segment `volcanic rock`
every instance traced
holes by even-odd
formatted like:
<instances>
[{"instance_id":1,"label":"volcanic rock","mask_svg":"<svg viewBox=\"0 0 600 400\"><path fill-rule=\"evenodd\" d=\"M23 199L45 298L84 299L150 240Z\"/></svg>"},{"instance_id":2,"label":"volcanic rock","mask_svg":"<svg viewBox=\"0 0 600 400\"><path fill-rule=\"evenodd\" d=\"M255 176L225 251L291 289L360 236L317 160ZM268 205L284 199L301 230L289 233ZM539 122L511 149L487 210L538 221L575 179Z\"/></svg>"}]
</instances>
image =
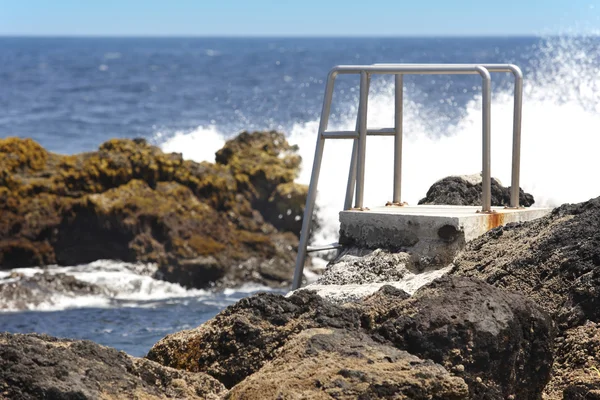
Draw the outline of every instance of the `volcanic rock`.
<instances>
[{"instance_id":1,"label":"volcanic rock","mask_svg":"<svg viewBox=\"0 0 600 400\"><path fill-rule=\"evenodd\" d=\"M482 182L480 174L470 176L452 176L444 178L433 184L428 191L425 198L421 199L417 204L430 205L447 205L478 206L482 206ZM503 187L497 179L491 178L491 196L492 206L510 206L510 187ZM520 187L519 192L519 202L520 206L528 207L534 204L534 199L532 195L524 192Z\"/></svg>"},{"instance_id":2,"label":"volcanic rock","mask_svg":"<svg viewBox=\"0 0 600 400\"><path fill-rule=\"evenodd\" d=\"M471 399L503 398L528 399L538 399L549 378L552 361L553 330L551 318L533 303L519 294L503 291L478 280L458 277L442 277L419 289L413 296L373 319L371 330L393 343L396 347L424 359L430 359L463 378L469 386Z\"/></svg>"},{"instance_id":3,"label":"volcanic rock","mask_svg":"<svg viewBox=\"0 0 600 400\"><path fill-rule=\"evenodd\" d=\"M519 292L531 299L551 314L562 329L583 324L586 320L600 323L600 197L585 202L571 205L567 204L553 210L549 215L533 221L496 228L467 244L465 250L456 257L452 274L477 277L497 287Z\"/></svg>"},{"instance_id":4,"label":"volcanic rock","mask_svg":"<svg viewBox=\"0 0 600 400\"><path fill-rule=\"evenodd\" d=\"M288 297L271 294L262 294L240 301L198 328L169 335L160 341L150 350L147 357L166 366L208 373L228 387L240 386L232 392L252 396L256 395L258 382L265 381L275 398L279 390L290 391L296 388L310 392L318 388L308 370L308 365L324 365L330 360L333 365L342 365L342 358L349 366L359 362L361 351L372 355L375 350L396 355L401 359L406 357L385 349L393 347L405 351L422 360L432 360L466 382L472 399L493 399L500 398L539 399L549 376L552 360L552 321L543 311L520 295L502 291L478 280L458 277L439 278L417 291L413 297L391 286L385 286L376 293L361 300L340 305L329 301L307 290L298 291ZM327 351L322 362L318 352L300 354L291 340L313 328L344 330L333 335ZM306 366L303 379L285 376L292 370L276 375L284 361L293 359ZM404 381L410 388L411 377L399 371L390 387L390 393L407 396L397 385ZM365 343L365 347L353 355L342 350L331 350L336 342L347 344L357 342ZM338 392L342 395L371 393L366 382L362 387L353 381L343 385L348 391ZM428 394L435 399L436 389L429 388L428 377L414 396ZM329 369L322 384L334 391L335 377ZM358 369L370 377L366 381L378 385L373 373ZM436 367L425 375L431 377L444 375ZM368 342L365 335L372 337L379 345ZM283 381L282 386L274 384L279 378Z\"/></svg>"},{"instance_id":5,"label":"volcanic rock","mask_svg":"<svg viewBox=\"0 0 600 400\"><path fill-rule=\"evenodd\" d=\"M0 397L8 399L115 399L132 398L155 399L181 398L192 399L220 399L227 390L217 381L203 373L191 373L165 367L148 360L132 357L122 352L87 341L79 341L55 338L45 335L29 334L28 335L0 333Z\"/></svg>"},{"instance_id":6,"label":"volcanic rock","mask_svg":"<svg viewBox=\"0 0 600 400\"><path fill-rule=\"evenodd\" d=\"M457 400L467 398L469 388L461 378L453 376L441 366L428 360L423 360L388 345L377 343L364 334L333 329L316 328L303 331L285 344L276 357L257 372L232 388L228 395L229 399L267 399L290 398L319 399L393 399L419 400L434 399Z\"/></svg>"},{"instance_id":7,"label":"volcanic rock","mask_svg":"<svg viewBox=\"0 0 600 400\"><path fill-rule=\"evenodd\" d=\"M301 291L287 298L277 294L261 294L244 299L229 307L214 318L194 329L178 332L167 336L153 346L146 358L156 361L163 365L190 371L199 371L207 373L216 378L228 387L233 386L260 369L265 363L273 358L277 350L294 335L306 329L321 327L330 327L344 329L359 329L359 313L355 310L345 310L308 291Z\"/></svg>"},{"instance_id":8,"label":"volcanic rock","mask_svg":"<svg viewBox=\"0 0 600 400\"><path fill-rule=\"evenodd\" d=\"M297 148L289 145L282 134L274 132L243 133L230 141L218 152L216 164L184 160L180 154L166 154L142 139L107 141L95 152L66 156L48 152L32 140L14 138L0 139L0 269L54 264L73 265L104 259L159 263L158 277L192 287L205 287L217 285L236 285L252 282L273 286L286 286L291 278L307 187L293 183L298 173L301 159L296 153Z\"/></svg>"}]
</instances>

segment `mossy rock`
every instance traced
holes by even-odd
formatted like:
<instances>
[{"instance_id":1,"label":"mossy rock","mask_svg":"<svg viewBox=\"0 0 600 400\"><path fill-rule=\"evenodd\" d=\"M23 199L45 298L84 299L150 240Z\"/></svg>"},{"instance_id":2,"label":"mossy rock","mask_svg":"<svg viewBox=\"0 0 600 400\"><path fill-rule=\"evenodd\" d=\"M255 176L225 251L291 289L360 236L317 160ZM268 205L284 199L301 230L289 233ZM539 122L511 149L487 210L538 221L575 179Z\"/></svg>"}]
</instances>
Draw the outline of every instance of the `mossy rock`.
<instances>
[{"instance_id":1,"label":"mossy rock","mask_svg":"<svg viewBox=\"0 0 600 400\"><path fill-rule=\"evenodd\" d=\"M13 172L20 170L38 171L43 169L46 165L48 154L45 149L32 139L22 139L13 137L0 140L0 170L4 171Z\"/></svg>"},{"instance_id":2,"label":"mossy rock","mask_svg":"<svg viewBox=\"0 0 600 400\"><path fill-rule=\"evenodd\" d=\"M293 210L294 216L302 211L306 191L304 186L293 184L301 161L295 147L289 145L282 134L275 132L245 132L227 143L217 156L219 163L185 161L178 153L167 154L142 139L113 139L102 144L97 151L72 155L61 155L48 152L31 139L0 139L0 214L0 268L22 267L55 263L69 265L85 263L104 258L159 263L159 275L188 286L209 286L225 282L229 285L253 282L278 286L289 283L282 276L290 276L297 240L294 236L282 234L277 230L299 232L299 224L273 218L273 210ZM285 272L275 274L274 267ZM189 280L192 268L194 278Z\"/></svg>"}]
</instances>

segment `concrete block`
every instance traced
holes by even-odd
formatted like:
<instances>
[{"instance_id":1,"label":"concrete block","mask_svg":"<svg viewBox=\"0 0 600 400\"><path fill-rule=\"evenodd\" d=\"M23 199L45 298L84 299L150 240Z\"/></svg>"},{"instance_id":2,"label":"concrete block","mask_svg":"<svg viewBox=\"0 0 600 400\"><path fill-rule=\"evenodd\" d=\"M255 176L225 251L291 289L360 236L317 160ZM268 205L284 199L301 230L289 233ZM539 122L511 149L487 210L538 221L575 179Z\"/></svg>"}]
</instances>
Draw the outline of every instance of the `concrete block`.
<instances>
[{"instance_id":1,"label":"concrete block","mask_svg":"<svg viewBox=\"0 0 600 400\"><path fill-rule=\"evenodd\" d=\"M527 221L542 217L550 212L551 208L532 208L510 209L499 207L493 207L493 213L479 213L480 207L472 206L459 206L421 205L423 206L379 207L363 211L355 210L340 211L340 244L373 249L382 248L407 251L417 256L434 259L441 264L451 262L455 254L463 248L466 243L493 228L512 222Z\"/></svg>"}]
</instances>

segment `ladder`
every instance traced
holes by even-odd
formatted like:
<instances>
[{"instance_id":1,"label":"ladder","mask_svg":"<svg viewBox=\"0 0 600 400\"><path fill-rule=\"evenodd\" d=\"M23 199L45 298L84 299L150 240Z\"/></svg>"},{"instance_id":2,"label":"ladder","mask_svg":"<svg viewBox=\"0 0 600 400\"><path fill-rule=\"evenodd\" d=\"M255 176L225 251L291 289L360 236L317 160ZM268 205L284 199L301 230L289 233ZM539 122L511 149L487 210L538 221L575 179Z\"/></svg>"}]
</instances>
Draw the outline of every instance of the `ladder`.
<instances>
[{"instance_id":1,"label":"ladder","mask_svg":"<svg viewBox=\"0 0 600 400\"><path fill-rule=\"evenodd\" d=\"M519 187L523 75L518 66L511 64L374 64L360 66L356 65L336 66L329 73L327 78L310 184L305 207L293 280L292 290L298 289L301 285L305 261L308 252L331 250L342 246L338 243L315 246L308 246L308 240L311 227L325 141L327 139L354 139L348 178L344 209L363 210L366 143L367 136L394 136L394 167L393 198L389 205L402 206L401 197L403 97L403 75L443 74L467 74L480 75L482 82L482 213L492 213L491 202L490 140L491 136L491 73L502 72L512 73L514 77L514 100L511 195L510 208L519 208ZM336 76L342 74L358 74L360 78L359 104L355 131L327 131ZM395 115L393 128L369 129L367 125L368 94L371 75L395 75ZM353 209L351 203L355 201Z\"/></svg>"}]
</instances>

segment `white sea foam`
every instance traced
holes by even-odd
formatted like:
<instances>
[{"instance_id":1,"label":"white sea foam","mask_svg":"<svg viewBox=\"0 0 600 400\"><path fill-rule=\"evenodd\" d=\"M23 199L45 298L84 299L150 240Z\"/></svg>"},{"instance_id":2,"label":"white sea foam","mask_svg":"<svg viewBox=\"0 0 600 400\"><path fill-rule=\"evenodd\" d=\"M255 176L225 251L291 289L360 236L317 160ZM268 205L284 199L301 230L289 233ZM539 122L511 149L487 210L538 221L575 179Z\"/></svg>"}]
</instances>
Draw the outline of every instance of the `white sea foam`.
<instances>
[{"instance_id":1,"label":"white sea foam","mask_svg":"<svg viewBox=\"0 0 600 400\"><path fill-rule=\"evenodd\" d=\"M16 274L28 277L44 272L51 274L63 273L75 277L77 280L95 285L100 289L100 293L86 295L70 292L52 292L43 287L30 286L34 292L31 299L19 298L12 300L5 299L0 312L20 311L24 309L34 311L54 311L75 308L93 307L97 308L120 307L154 308L163 304L186 304L192 301L199 301L224 308L236 298L242 297L258 291L269 291L273 289L255 284L245 284L238 288L226 288L220 295L214 291L199 289L187 289L178 284L155 279L151 277L158 267L154 264L130 263L112 260L99 260L88 264L72 266L49 266L44 268L34 267L0 271L0 285L15 283L20 279Z\"/></svg>"},{"instance_id":2,"label":"white sea foam","mask_svg":"<svg viewBox=\"0 0 600 400\"><path fill-rule=\"evenodd\" d=\"M63 267L51 266L44 268L21 268L10 271L3 271L0 275L0 284L8 284L19 279L10 278L11 271L29 277L42 272L53 274L64 273L72 276L81 281L96 285L101 289L102 294L81 295L77 293L65 292L46 292L42 289L34 296L36 300L26 304L25 308L29 310L48 311L84 307L142 306L141 302L147 302L151 300L178 299L191 297L202 298L211 296L211 292L199 289L187 289L177 284L155 279L150 275L157 269L156 265L150 264L135 264L109 260L100 260L89 264ZM11 304L4 304L4 311L14 311L22 308L22 302L28 299L18 299Z\"/></svg>"},{"instance_id":3,"label":"white sea foam","mask_svg":"<svg viewBox=\"0 0 600 400\"><path fill-rule=\"evenodd\" d=\"M165 140L161 144L162 151L171 152L181 153L184 158L200 162L202 161L215 162L215 153L222 148L226 140L224 135L213 125L206 127L200 127L190 132L179 131L174 134L167 137L164 133L159 132L154 136L157 141Z\"/></svg>"}]
</instances>

